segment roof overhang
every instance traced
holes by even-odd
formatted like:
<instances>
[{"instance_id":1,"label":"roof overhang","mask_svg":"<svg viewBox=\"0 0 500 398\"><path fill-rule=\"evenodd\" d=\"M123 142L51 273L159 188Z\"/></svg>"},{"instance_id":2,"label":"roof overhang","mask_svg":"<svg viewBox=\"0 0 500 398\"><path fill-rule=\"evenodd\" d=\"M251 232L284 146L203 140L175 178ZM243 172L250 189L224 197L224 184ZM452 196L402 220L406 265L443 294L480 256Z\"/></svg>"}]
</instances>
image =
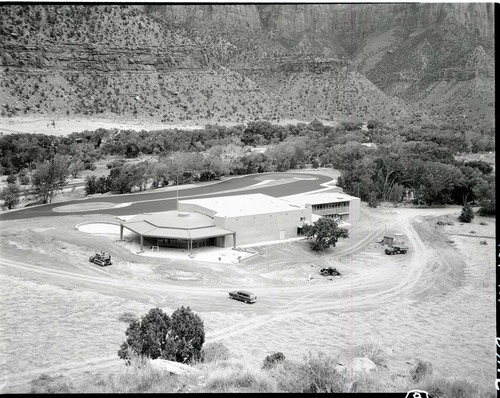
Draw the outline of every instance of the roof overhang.
<instances>
[{"instance_id":1,"label":"roof overhang","mask_svg":"<svg viewBox=\"0 0 500 398\"><path fill-rule=\"evenodd\" d=\"M234 234L235 232L214 226L201 228L187 229L176 228L156 227L144 221L140 221L127 224L127 223L122 224L124 228L130 229L129 230L145 237L177 239L200 239L223 236Z\"/></svg>"}]
</instances>

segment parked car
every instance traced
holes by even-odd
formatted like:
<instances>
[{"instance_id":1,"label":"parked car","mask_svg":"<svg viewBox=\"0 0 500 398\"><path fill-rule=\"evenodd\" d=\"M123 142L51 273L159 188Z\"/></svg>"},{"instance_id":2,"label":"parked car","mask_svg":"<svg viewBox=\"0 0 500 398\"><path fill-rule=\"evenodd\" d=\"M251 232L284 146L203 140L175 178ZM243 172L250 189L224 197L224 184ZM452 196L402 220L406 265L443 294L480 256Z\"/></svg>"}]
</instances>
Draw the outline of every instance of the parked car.
<instances>
[{"instance_id":1,"label":"parked car","mask_svg":"<svg viewBox=\"0 0 500 398\"><path fill-rule=\"evenodd\" d=\"M244 290L241 290L237 291L233 291L229 292L229 298L242 301L246 303L253 303L257 300L257 296L254 294L250 292Z\"/></svg>"}]
</instances>

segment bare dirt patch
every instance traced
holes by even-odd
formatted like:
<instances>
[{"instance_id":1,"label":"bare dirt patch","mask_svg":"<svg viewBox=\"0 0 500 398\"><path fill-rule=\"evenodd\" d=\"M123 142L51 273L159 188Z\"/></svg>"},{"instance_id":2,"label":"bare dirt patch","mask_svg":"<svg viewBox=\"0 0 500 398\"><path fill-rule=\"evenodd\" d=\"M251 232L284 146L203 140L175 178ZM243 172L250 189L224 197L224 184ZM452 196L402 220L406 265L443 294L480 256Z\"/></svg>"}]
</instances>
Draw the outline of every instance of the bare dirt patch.
<instances>
[{"instance_id":1,"label":"bare dirt patch","mask_svg":"<svg viewBox=\"0 0 500 398\"><path fill-rule=\"evenodd\" d=\"M75 226L83 222L117 221L112 216L61 216L1 223L0 234L3 326L0 341L5 360L0 366L1 375L6 382L2 392L29 391L29 381L43 372L77 378L85 371L105 373L122 366L116 355L127 325L118 319L126 311L140 316L156 305L169 313L182 305L191 307L205 322L206 342L222 341L234 355L258 367L267 355L280 351L290 359L301 360L310 350L334 354L368 342L384 346L391 352L388 363L390 372L407 374L415 357L431 361L436 373L467 378L488 386L495 377L494 353L495 319L494 245L482 245L471 229L483 236L494 236L495 220L477 217L469 225L455 222L461 209L420 209L368 208L362 205L360 221L351 227L351 238L338 242L337 247L319 255L309 250L307 240L257 247L259 254L238 265L140 257L126 251L115 235L94 235L76 230ZM395 228L403 231L411 250L405 255L387 256L378 242L385 228ZM228 299L227 292L235 288L244 288L254 291L259 298L256 304L248 305ZM113 254L114 264L104 269L88 262L89 255L99 249ZM319 268L334 266L342 273L340 277L326 278L319 275ZM437 220L454 220L454 225L439 225Z\"/></svg>"}]
</instances>

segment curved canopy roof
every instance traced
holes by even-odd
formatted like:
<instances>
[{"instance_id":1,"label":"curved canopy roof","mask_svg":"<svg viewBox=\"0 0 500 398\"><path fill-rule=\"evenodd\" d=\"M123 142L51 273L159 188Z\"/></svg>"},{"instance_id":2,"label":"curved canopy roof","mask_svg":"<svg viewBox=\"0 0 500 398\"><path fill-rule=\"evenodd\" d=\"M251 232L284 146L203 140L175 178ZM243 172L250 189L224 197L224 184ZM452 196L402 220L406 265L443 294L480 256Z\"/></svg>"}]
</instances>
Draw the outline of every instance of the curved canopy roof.
<instances>
[{"instance_id":1,"label":"curved canopy roof","mask_svg":"<svg viewBox=\"0 0 500 398\"><path fill-rule=\"evenodd\" d=\"M149 237L179 239L201 239L205 238L229 235L235 232L221 228L215 226L212 218L204 214L188 212L169 211L167 212L141 214L131 218L127 221L122 223L123 227L142 236Z\"/></svg>"}]
</instances>

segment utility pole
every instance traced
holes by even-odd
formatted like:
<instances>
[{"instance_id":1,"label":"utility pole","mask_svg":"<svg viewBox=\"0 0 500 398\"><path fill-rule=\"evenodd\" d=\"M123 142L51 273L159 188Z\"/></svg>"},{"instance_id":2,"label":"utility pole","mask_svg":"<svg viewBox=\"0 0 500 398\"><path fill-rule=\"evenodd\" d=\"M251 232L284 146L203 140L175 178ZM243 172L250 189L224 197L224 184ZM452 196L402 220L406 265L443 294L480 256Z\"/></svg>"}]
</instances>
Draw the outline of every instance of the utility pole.
<instances>
[{"instance_id":1,"label":"utility pole","mask_svg":"<svg viewBox=\"0 0 500 398\"><path fill-rule=\"evenodd\" d=\"M178 175L176 172L176 209L178 212Z\"/></svg>"}]
</instances>

